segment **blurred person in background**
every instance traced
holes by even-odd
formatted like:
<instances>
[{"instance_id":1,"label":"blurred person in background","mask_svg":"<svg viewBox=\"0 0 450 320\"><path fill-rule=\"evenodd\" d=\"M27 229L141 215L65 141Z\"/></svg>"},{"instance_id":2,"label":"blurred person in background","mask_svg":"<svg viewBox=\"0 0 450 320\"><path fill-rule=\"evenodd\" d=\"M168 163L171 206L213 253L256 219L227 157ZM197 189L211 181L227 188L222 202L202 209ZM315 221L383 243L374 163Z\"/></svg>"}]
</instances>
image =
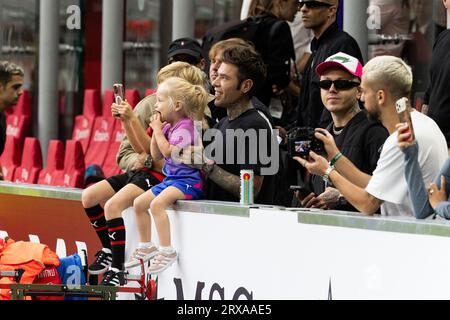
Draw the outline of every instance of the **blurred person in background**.
<instances>
[{"instance_id":1,"label":"blurred person in background","mask_svg":"<svg viewBox=\"0 0 450 320\"><path fill-rule=\"evenodd\" d=\"M6 61L0 61L0 157L3 153L6 141L6 116L5 111L10 108L16 105L23 92L22 88L24 79L24 73L23 69L13 63ZM0 168L0 180L3 180L3 175Z\"/></svg>"},{"instance_id":2,"label":"blurred person in background","mask_svg":"<svg viewBox=\"0 0 450 320\"><path fill-rule=\"evenodd\" d=\"M370 0L369 5L379 9L381 22L379 29L373 30L376 34L388 35L389 36L401 35L405 36L408 35L410 11L409 0ZM378 44L376 45L369 45L369 59L377 56L386 55L390 55L398 57L401 57L405 41L401 41L397 43Z\"/></svg>"},{"instance_id":3,"label":"blurred person in background","mask_svg":"<svg viewBox=\"0 0 450 320\"><path fill-rule=\"evenodd\" d=\"M450 82L450 29L442 32L438 37L434 45L430 66L430 84L425 94L423 108L422 108L429 117L436 121L436 122L444 134L450 151L450 90L449 86ZM450 13L450 0L442 0L447 12Z\"/></svg>"}]
</instances>

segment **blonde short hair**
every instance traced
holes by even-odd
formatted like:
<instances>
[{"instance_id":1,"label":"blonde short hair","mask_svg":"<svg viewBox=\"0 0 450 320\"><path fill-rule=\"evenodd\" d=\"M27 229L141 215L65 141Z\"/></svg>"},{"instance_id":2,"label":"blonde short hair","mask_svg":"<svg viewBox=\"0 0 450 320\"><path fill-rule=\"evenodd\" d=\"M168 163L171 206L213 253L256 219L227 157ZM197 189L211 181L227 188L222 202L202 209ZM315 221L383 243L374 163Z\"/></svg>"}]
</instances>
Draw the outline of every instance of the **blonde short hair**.
<instances>
[{"instance_id":1,"label":"blonde short hair","mask_svg":"<svg viewBox=\"0 0 450 320\"><path fill-rule=\"evenodd\" d=\"M397 100L403 97L410 97L413 78L412 70L402 59L392 56L379 56L372 59L364 66L363 75L375 90L384 90L391 94L393 100Z\"/></svg>"}]
</instances>

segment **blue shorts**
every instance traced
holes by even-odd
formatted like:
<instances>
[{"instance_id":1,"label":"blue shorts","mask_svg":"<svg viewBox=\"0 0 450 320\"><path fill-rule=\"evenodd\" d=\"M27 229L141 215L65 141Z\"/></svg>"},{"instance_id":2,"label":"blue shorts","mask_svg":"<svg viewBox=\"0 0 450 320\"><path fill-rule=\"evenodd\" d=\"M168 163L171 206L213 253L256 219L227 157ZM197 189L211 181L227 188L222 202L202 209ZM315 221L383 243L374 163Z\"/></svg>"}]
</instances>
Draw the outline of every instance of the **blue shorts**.
<instances>
[{"instance_id":1,"label":"blue shorts","mask_svg":"<svg viewBox=\"0 0 450 320\"><path fill-rule=\"evenodd\" d=\"M151 190L154 195L157 196L168 187L174 187L181 191L185 196L185 200L198 200L203 198L203 189L202 191L203 186L202 182L195 179L170 179L166 178L163 182L153 187Z\"/></svg>"}]
</instances>

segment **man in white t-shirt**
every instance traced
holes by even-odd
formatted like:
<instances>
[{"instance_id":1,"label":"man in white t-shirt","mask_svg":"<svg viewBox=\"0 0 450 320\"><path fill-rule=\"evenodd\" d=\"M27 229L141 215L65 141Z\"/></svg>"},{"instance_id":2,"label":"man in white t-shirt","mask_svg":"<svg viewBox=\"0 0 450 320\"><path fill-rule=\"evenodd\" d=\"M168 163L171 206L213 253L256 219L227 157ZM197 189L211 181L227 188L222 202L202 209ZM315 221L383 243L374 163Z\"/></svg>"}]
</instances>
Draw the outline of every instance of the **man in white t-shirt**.
<instances>
[{"instance_id":1,"label":"man in white t-shirt","mask_svg":"<svg viewBox=\"0 0 450 320\"><path fill-rule=\"evenodd\" d=\"M317 129L316 137L324 142L328 156L328 160L312 152L308 161L300 158L294 158L312 173L323 177L326 181L330 180L346 199L356 208L363 213L370 215L376 213L381 206L381 215L391 215L414 216L409 198L407 185L404 175L404 155L397 146L397 137L396 126L399 122L395 104L398 99L410 96L412 81L411 69L401 59L391 56L380 56L369 61L364 68L361 87L363 91L362 97L369 117L381 121L390 134L383 147L377 167L372 176L366 174L360 171L346 158L340 154L331 135L325 129ZM430 118L416 111L412 111L411 115L416 139L419 145L419 162L425 184L431 183L448 156L446 140L436 123Z\"/></svg>"}]
</instances>

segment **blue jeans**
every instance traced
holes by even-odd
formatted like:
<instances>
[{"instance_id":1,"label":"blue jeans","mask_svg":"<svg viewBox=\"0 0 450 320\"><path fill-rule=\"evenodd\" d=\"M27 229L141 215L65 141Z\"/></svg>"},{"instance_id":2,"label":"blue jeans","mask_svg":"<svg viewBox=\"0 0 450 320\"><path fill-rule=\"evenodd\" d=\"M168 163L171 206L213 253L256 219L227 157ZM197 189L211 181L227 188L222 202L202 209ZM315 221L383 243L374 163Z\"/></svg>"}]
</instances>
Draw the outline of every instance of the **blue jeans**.
<instances>
[{"instance_id":1,"label":"blue jeans","mask_svg":"<svg viewBox=\"0 0 450 320\"><path fill-rule=\"evenodd\" d=\"M406 166L405 167L405 177L407 182L409 194L415 216L418 219L424 219L436 212L440 216L446 219L450 219L450 201L441 202L434 211L428 199L428 193L425 184L424 184L420 166L418 162L418 146L416 142L413 145L403 150L405 157ZM435 182L438 187L441 188L441 176L444 176L446 180L446 184L445 189L447 194L449 194L450 188L450 158L448 158L440 171L439 175L435 178Z\"/></svg>"}]
</instances>

